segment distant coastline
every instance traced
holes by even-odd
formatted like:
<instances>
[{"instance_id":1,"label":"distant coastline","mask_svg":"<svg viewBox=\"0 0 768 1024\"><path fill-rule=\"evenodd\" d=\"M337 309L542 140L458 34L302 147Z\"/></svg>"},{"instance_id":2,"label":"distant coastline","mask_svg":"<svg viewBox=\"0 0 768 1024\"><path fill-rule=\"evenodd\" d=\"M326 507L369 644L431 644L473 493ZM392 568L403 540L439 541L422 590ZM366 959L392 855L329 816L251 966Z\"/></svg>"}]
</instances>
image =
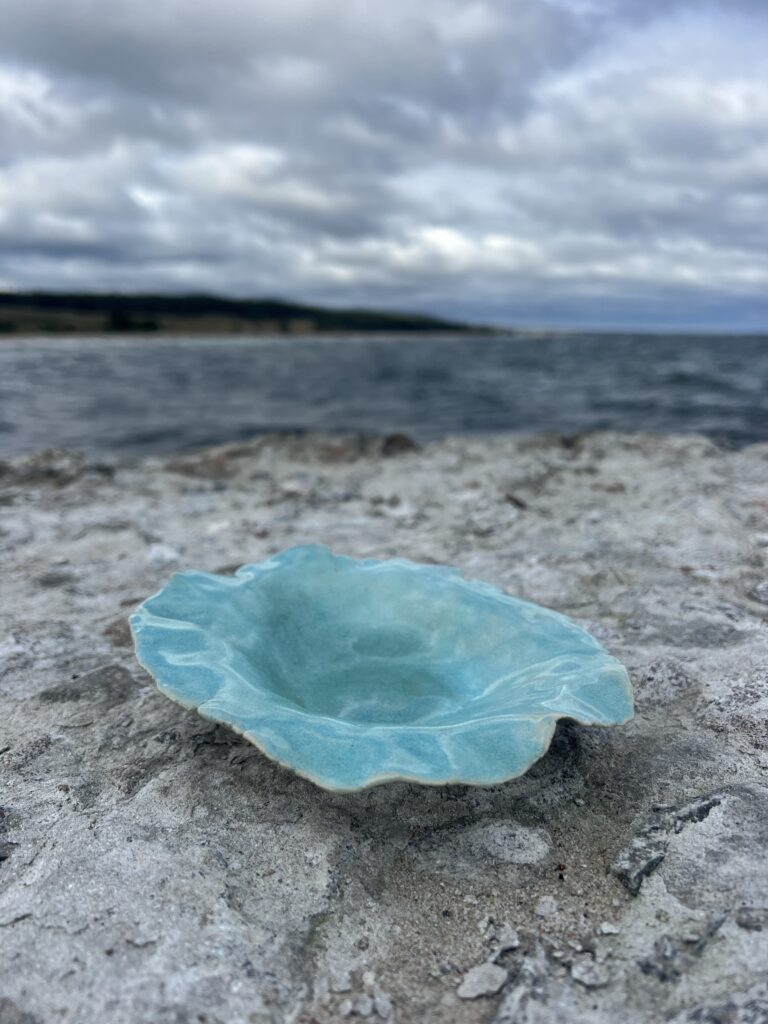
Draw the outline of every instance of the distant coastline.
<instances>
[{"instance_id":1,"label":"distant coastline","mask_svg":"<svg viewBox=\"0 0 768 1024\"><path fill-rule=\"evenodd\" d=\"M276 299L233 299L208 295L118 294L95 293L12 292L0 294L0 336L52 334L129 334L134 333L230 335L245 334L311 335L316 333L445 332L489 331L490 329L418 314L361 309L337 309L292 303Z\"/></svg>"}]
</instances>

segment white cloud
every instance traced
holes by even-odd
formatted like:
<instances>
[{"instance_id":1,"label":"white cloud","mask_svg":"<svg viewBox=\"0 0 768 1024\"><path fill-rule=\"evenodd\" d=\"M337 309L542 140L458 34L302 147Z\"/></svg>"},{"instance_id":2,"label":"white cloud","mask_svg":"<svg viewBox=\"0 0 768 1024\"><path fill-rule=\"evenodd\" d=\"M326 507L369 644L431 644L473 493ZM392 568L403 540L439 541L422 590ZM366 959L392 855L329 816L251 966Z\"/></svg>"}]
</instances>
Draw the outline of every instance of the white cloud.
<instances>
[{"instance_id":1,"label":"white cloud","mask_svg":"<svg viewBox=\"0 0 768 1024\"><path fill-rule=\"evenodd\" d=\"M282 5L221 1L133 0L110 6L87 0L0 0L0 281L15 286L191 287L250 294L265 292L330 301L398 305L497 319L535 317L566 321L694 319L713 305L734 323L768 313L768 91L768 12L752 0L707 3L624 0L513 0L503 5L474 0L392 0L380 6L357 0L287 0Z\"/></svg>"}]
</instances>

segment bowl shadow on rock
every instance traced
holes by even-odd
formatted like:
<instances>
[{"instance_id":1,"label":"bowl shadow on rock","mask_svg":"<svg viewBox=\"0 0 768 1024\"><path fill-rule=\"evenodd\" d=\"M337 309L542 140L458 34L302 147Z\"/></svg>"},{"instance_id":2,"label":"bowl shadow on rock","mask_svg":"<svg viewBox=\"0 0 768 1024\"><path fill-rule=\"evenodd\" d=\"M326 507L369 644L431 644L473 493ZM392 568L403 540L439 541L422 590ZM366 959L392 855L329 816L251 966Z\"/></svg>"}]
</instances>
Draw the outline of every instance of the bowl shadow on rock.
<instances>
[{"instance_id":1,"label":"bowl shadow on rock","mask_svg":"<svg viewBox=\"0 0 768 1024\"><path fill-rule=\"evenodd\" d=\"M560 720L548 752L522 776L491 788L462 785L428 786L395 781L352 793L327 792L269 760L248 742L223 726L212 726L204 742L207 754L198 746L199 771L191 772L190 785L197 789L196 799L210 803L212 813L224 787L241 807L254 804L254 796L264 801L263 812L270 820L295 820L319 837L333 836L338 842L333 871L336 884L356 886L374 900L393 898L404 886L434 885L438 879L471 888L495 883L530 910L533 890L557 882L561 860L574 864L576 849L584 870L605 899L616 895L617 882L608 875L611 863L631 833L639 808L648 805L648 780L640 766L649 753L644 743L628 743L622 730L583 726L569 720Z\"/></svg>"},{"instance_id":2,"label":"bowl shadow on rock","mask_svg":"<svg viewBox=\"0 0 768 1024\"><path fill-rule=\"evenodd\" d=\"M310 806L314 816L329 811L336 820L347 820L351 827L379 836L394 835L404 828L416 837L452 823L479 821L495 816L518 819L521 825L551 825L556 818L583 817L585 801L594 810L600 809L608 785L612 791L608 798L611 814L622 819L634 816L637 801L633 798L623 814L613 790L643 789L649 784L633 759L633 746L619 730L583 726L565 718L559 721L549 749L524 775L495 786L485 787L457 784L433 786L404 782L391 782L348 793L328 792L270 760L245 739L222 725L213 725L203 740L204 745L226 750L227 761L239 764L236 786L260 791L267 787L275 798L278 794L302 807Z\"/></svg>"},{"instance_id":3,"label":"bowl shadow on rock","mask_svg":"<svg viewBox=\"0 0 768 1024\"><path fill-rule=\"evenodd\" d=\"M174 804L191 809L204 820L218 820L227 833L234 829L257 835L262 828L295 829L297 843L332 843L336 848L332 873L337 882L356 880L371 896L379 897L413 872L445 878L460 872L464 880L497 878L516 889L537 877L555 877L559 862L580 863L579 873L598 899L614 897L623 891L614 867L638 836L657 831L658 804L681 808L722 786L716 745L706 734L692 735L672 715L655 711L653 704L631 722L617 728L589 727L564 718L559 722L549 750L522 776L491 788L462 785L429 786L395 781L352 793L327 792L266 757L254 745L224 725L206 721L156 695L157 709L167 734L173 738L158 760L146 765L134 791L158 773L171 768L175 782Z\"/></svg>"}]
</instances>

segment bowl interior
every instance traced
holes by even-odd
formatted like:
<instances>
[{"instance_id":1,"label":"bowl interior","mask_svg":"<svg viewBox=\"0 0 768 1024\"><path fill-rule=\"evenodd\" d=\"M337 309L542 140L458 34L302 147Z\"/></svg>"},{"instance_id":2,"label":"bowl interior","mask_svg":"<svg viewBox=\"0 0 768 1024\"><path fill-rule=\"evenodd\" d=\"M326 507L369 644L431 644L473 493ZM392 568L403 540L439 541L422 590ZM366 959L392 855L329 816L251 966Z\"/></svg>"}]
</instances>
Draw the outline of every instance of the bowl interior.
<instances>
[{"instance_id":1,"label":"bowl interior","mask_svg":"<svg viewBox=\"0 0 768 1024\"><path fill-rule=\"evenodd\" d=\"M307 573L302 565L288 566L233 591L226 608L221 604L214 632L225 641L231 665L251 687L271 694L282 703L315 715L361 723L446 723L461 720L499 699L499 685L503 683L505 702L526 699L541 661L574 651L574 638L551 633L545 638L535 622L523 622L519 610L491 595L474 592L459 576L421 574L418 569L395 564L368 571L329 564L324 572Z\"/></svg>"}]
</instances>

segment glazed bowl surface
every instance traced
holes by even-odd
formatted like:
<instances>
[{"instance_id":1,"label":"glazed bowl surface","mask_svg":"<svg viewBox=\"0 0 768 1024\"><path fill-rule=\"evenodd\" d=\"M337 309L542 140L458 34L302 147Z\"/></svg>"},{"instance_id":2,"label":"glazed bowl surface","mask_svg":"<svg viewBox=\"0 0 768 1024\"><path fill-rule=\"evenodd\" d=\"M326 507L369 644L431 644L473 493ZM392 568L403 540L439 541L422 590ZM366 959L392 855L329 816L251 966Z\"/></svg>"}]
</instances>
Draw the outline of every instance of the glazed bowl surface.
<instances>
[{"instance_id":1,"label":"glazed bowl surface","mask_svg":"<svg viewBox=\"0 0 768 1024\"><path fill-rule=\"evenodd\" d=\"M523 774L548 748L557 720L566 716L585 724L612 725L627 721L633 713L631 684L625 669L591 635L559 613L510 596L487 583L465 579L457 569L396 559L352 559L320 545L301 545L239 569L232 578L196 571L177 572L161 591L141 604L130 620L138 657L165 695L209 719L229 725L274 760L327 789L346 792L397 779L428 784L493 785Z\"/></svg>"}]
</instances>

